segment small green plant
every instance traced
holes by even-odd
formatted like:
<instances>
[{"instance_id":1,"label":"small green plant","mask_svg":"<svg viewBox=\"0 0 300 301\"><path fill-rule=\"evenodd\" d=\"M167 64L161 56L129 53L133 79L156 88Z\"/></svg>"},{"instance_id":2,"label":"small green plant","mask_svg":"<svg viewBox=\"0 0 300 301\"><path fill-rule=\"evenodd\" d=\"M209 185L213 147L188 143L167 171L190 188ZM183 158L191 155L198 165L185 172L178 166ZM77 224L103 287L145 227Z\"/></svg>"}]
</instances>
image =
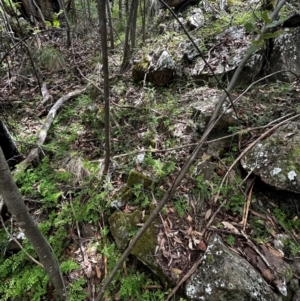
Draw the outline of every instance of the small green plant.
<instances>
[{"instance_id":1,"label":"small green plant","mask_svg":"<svg viewBox=\"0 0 300 301\"><path fill-rule=\"evenodd\" d=\"M146 191L143 187L144 186L143 183L138 183L137 185L136 183L132 189L132 192L135 198L135 204L138 204L143 208L147 207L150 204L151 200L151 196L150 191Z\"/></svg>"},{"instance_id":2,"label":"small green plant","mask_svg":"<svg viewBox=\"0 0 300 301\"><path fill-rule=\"evenodd\" d=\"M226 240L228 245L232 246L230 247L234 246L235 242L235 237L232 235L228 235Z\"/></svg>"},{"instance_id":3,"label":"small green plant","mask_svg":"<svg viewBox=\"0 0 300 301\"><path fill-rule=\"evenodd\" d=\"M189 205L188 202L186 198L181 197L177 199L176 199L174 203L174 207L181 218L186 214L186 211L187 213L189 209Z\"/></svg>"},{"instance_id":4,"label":"small green plant","mask_svg":"<svg viewBox=\"0 0 300 301\"><path fill-rule=\"evenodd\" d=\"M166 161L168 162L163 162L159 159L153 159L151 155L152 154L147 154L146 158L145 159L144 164L148 166L151 166L156 175L161 179L164 179L168 175L175 171L176 166L176 162L172 160Z\"/></svg>"}]
</instances>

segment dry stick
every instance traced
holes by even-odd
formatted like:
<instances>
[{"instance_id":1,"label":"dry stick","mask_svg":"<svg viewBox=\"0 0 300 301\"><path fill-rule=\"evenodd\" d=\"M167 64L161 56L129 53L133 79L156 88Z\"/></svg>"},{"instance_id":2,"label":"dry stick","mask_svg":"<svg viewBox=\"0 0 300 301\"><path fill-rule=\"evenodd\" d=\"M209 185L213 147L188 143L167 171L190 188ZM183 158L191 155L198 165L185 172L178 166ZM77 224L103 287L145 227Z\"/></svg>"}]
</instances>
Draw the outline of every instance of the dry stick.
<instances>
[{"instance_id":1,"label":"dry stick","mask_svg":"<svg viewBox=\"0 0 300 301\"><path fill-rule=\"evenodd\" d=\"M207 144L213 143L219 141L239 135L243 132L245 132L245 133L257 130L261 130L269 127L274 123L279 121L292 115L294 113L289 113L289 114L274 120L266 125L257 127L254 127L243 129L235 133L225 136L211 140L204 142ZM158 153L168 152L185 148L197 146L199 144L197 143L189 143L191 144L187 144L171 148L163 149L146 149L145 152ZM141 152L141 150L135 150L137 151L133 151L126 153L122 154L111 157L111 159L116 159L137 154ZM104 160L102 159L99 159L90 161L91 162L101 162Z\"/></svg>"},{"instance_id":2,"label":"dry stick","mask_svg":"<svg viewBox=\"0 0 300 301\"><path fill-rule=\"evenodd\" d=\"M54 104L50 110L42 127L39 133L39 135L37 143L36 142L37 147L32 149L27 157L20 165L24 165L31 162L38 157L38 151L39 147L43 144L46 139L48 132L53 121L59 108L63 105L64 102L82 93L87 89L85 88L80 90L76 90L67 94L62 97Z\"/></svg>"},{"instance_id":3,"label":"dry stick","mask_svg":"<svg viewBox=\"0 0 300 301\"><path fill-rule=\"evenodd\" d=\"M186 274L179 282L176 286L168 296L166 300L166 301L170 300L170 299L176 292L183 283L195 272L198 267L202 262L204 260L204 256L202 256L198 261L194 263L194 264L191 268Z\"/></svg>"},{"instance_id":4,"label":"dry stick","mask_svg":"<svg viewBox=\"0 0 300 301\"><path fill-rule=\"evenodd\" d=\"M299 79L299 76L293 72L288 70L289 71L284 70L280 70L265 76L255 81L248 86L237 98L232 101L233 104L239 100L246 92L250 90L252 86L253 86L261 81L262 81L277 74L282 73L291 73L296 76L295 77Z\"/></svg>"},{"instance_id":5,"label":"dry stick","mask_svg":"<svg viewBox=\"0 0 300 301\"><path fill-rule=\"evenodd\" d=\"M247 223L247 222L249 211L252 195L254 185L254 181L252 181L247 197L247 201L245 205L244 204L244 209L242 221L243 226L243 230L244 232L246 227Z\"/></svg>"},{"instance_id":6,"label":"dry stick","mask_svg":"<svg viewBox=\"0 0 300 301\"><path fill-rule=\"evenodd\" d=\"M233 168L244 155L259 142L269 135L276 129L287 122L288 122L298 117L300 117L300 113L296 115L291 117L279 123L264 133L253 142L245 148L241 154L238 157L232 164L227 171L224 177L223 178L217 193L214 199L215 203L216 202L218 198L222 187L230 172ZM213 215L209 221L206 226L207 228L210 226L217 214L226 202L226 198L220 205Z\"/></svg>"},{"instance_id":7,"label":"dry stick","mask_svg":"<svg viewBox=\"0 0 300 301\"><path fill-rule=\"evenodd\" d=\"M124 252L112 271L107 278L101 288L95 300L96 301L100 301L104 295L105 291L115 276L122 264L127 258L137 242L155 219L159 213L166 203L170 198L185 176L193 162L197 159L198 154L202 148L208 136L216 124L223 104L227 98L227 96L233 88L245 64L250 57L252 53L248 52L240 63L233 76L226 90L222 95L218 103L203 135L194 151L188 159L175 179L173 184L170 188L165 194L142 228L138 231L136 235L130 242L127 248ZM286 0L281 0L271 16L272 21L277 15L282 6L285 4ZM266 31L266 25L262 30L262 34ZM256 40L260 39L262 35L259 35Z\"/></svg>"}]
</instances>

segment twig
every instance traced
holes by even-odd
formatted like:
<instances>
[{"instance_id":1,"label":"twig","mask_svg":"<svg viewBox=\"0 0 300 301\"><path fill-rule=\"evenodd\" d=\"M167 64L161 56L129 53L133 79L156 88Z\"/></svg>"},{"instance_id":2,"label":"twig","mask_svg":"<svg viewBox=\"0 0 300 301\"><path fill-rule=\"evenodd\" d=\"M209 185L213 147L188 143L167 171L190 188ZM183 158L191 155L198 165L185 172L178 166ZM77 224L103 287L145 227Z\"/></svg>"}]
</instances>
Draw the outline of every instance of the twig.
<instances>
[{"instance_id":1,"label":"twig","mask_svg":"<svg viewBox=\"0 0 300 301\"><path fill-rule=\"evenodd\" d=\"M241 231L241 232L243 236L246 240L249 246L254 249L257 254L259 255L266 265L267 267L271 269L271 267L268 261L265 257L258 249L255 245L243 231Z\"/></svg>"},{"instance_id":2,"label":"twig","mask_svg":"<svg viewBox=\"0 0 300 301\"><path fill-rule=\"evenodd\" d=\"M166 300L166 301L170 300L170 299L176 292L183 283L195 272L198 267L202 262L204 260L204 256L200 256L202 257L196 262L194 264L191 268L185 275L178 283L176 286L168 296Z\"/></svg>"},{"instance_id":3,"label":"twig","mask_svg":"<svg viewBox=\"0 0 300 301\"><path fill-rule=\"evenodd\" d=\"M10 238L11 239L15 242L26 255L31 261L40 266L43 268L44 268L44 266L30 255L23 247L15 237L9 233L4 223L2 216L0 214L0 218L2 226L5 231Z\"/></svg>"},{"instance_id":4,"label":"twig","mask_svg":"<svg viewBox=\"0 0 300 301\"><path fill-rule=\"evenodd\" d=\"M247 222L249 211L252 195L252 193L254 185L254 181L252 181L247 197L247 201L245 205L244 206L243 216L242 218L243 230L244 232L247 224Z\"/></svg>"}]
</instances>

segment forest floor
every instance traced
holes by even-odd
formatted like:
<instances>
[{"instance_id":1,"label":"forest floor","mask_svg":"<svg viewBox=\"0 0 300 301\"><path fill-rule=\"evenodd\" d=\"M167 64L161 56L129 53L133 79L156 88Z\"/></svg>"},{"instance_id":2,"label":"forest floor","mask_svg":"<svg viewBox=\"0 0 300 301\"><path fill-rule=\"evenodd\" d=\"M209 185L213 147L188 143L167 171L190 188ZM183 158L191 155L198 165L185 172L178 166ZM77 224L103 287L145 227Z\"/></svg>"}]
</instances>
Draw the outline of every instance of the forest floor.
<instances>
[{"instance_id":1,"label":"forest floor","mask_svg":"<svg viewBox=\"0 0 300 301\"><path fill-rule=\"evenodd\" d=\"M27 206L44 234L48 238L62 265L69 287L70 300L91 300L98 290L98 285L110 272L120 255L109 231L108 218L112 212L110 203L125 185L130 171L134 169L156 180L159 187L154 191L147 191L135 186L135 205L127 204L122 210L127 213L132 212L138 207L148 210L149 205L155 205L172 185L177 174L194 149L201 136L193 116L193 105L199 97L208 98L219 89L198 86L191 81L177 77L167 87L156 87L148 83L134 83L130 69L120 73L122 54L120 46L109 54L111 121L111 163L108 175L103 179L101 172L105 153L103 88L100 47L100 39L96 32L83 31L73 39L71 50L66 48L62 34L49 31L32 39L30 43L41 43L43 47L30 53L35 63L34 69L23 47L12 50L6 60L10 67L10 73L0 71L1 81L0 115L14 137L24 159L35 143L49 110L58 99L71 92L89 86L85 92L65 102L54 119L44 144L40 147L41 159L39 163L18 174L15 178ZM244 95L236 106L239 118L229 131L217 133L207 140L228 136L218 150L211 151L208 143L162 212L161 221L168 221L169 231L183 230L176 238L185 243L184 249L188 250L190 261L176 268L187 272L193 261L206 246L189 242L195 238L191 233L202 233L213 213L220 209L209 229L218 233L232 249L242 247L247 238L239 239L229 230L240 226L245 217L245 204L251 197L251 204L245 233L252 242L266 244L278 233L299 235L299 203L296 194L278 192L255 179L252 192L243 180L247 175L238 164L234 165L231 180L221 190L218 200L214 201L223 177L238 155L249 143L264 132L264 126L273 120L285 115L299 99L299 81L290 84L265 82L253 87ZM22 300L42 300L38 297L55 300L46 277L34 264L28 261L22 252L7 252L0 260L5 273L0 278L0 292L5 292L6 300L21 296ZM131 256L117 276L106 296L106 300L164 300L169 291L140 263ZM214 166L212 180L205 179L195 171L200 161L212 162ZM286 257L299 255L300 245L290 243L285 250ZM41 105L42 99L40 87L45 82L51 98ZM240 86L234 90L231 97L236 98L246 88ZM31 254L35 254L27 241L23 247ZM150 39L142 49L152 48ZM145 158L140 162L137 156L145 152ZM5 241L6 234L1 232L1 240ZM15 283L19 284L15 290L11 290ZM135 55L140 58L141 51L137 51ZM11 235L18 231L12 227ZM13 259L14 269L9 269ZM221 206L224 200L228 200L225 206ZM179 293L174 300L182 297ZM36 73L40 79L38 83Z\"/></svg>"}]
</instances>

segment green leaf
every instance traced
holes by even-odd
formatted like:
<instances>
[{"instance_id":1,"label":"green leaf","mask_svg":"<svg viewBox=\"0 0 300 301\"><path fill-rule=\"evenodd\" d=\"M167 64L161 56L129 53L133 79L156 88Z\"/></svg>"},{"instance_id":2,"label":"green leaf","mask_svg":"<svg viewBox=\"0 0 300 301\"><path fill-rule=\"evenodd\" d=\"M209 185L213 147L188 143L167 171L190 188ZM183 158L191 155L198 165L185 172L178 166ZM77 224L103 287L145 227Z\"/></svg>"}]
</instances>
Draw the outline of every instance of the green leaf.
<instances>
[{"instance_id":1,"label":"green leaf","mask_svg":"<svg viewBox=\"0 0 300 301\"><path fill-rule=\"evenodd\" d=\"M252 32L255 27L253 23L248 22L244 24L244 26L246 30L247 34L248 33Z\"/></svg>"},{"instance_id":2,"label":"green leaf","mask_svg":"<svg viewBox=\"0 0 300 301\"><path fill-rule=\"evenodd\" d=\"M266 40L264 39L269 39L278 37L280 33L281 32L277 31L273 33L264 33L261 37L261 39Z\"/></svg>"},{"instance_id":3,"label":"green leaf","mask_svg":"<svg viewBox=\"0 0 300 301\"><path fill-rule=\"evenodd\" d=\"M261 48L258 44L256 45L257 44L252 44L247 50L247 54L250 55L254 53L256 51Z\"/></svg>"},{"instance_id":4,"label":"green leaf","mask_svg":"<svg viewBox=\"0 0 300 301\"><path fill-rule=\"evenodd\" d=\"M53 25L54 27L59 28L60 27L60 23L59 20L53 20Z\"/></svg>"},{"instance_id":5,"label":"green leaf","mask_svg":"<svg viewBox=\"0 0 300 301\"><path fill-rule=\"evenodd\" d=\"M270 22L272 23L267 24L266 28L273 28L278 26L282 24L283 21L282 20L279 20L275 21Z\"/></svg>"},{"instance_id":6,"label":"green leaf","mask_svg":"<svg viewBox=\"0 0 300 301\"><path fill-rule=\"evenodd\" d=\"M45 21L46 28L47 27L51 27L52 25L53 24L49 21Z\"/></svg>"},{"instance_id":7,"label":"green leaf","mask_svg":"<svg viewBox=\"0 0 300 301\"><path fill-rule=\"evenodd\" d=\"M264 19L265 24L267 24L271 23L271 19L269 17L268 11L263 11L261 16L262 16L263 21Z\"/></svg>"}]
</instances>

